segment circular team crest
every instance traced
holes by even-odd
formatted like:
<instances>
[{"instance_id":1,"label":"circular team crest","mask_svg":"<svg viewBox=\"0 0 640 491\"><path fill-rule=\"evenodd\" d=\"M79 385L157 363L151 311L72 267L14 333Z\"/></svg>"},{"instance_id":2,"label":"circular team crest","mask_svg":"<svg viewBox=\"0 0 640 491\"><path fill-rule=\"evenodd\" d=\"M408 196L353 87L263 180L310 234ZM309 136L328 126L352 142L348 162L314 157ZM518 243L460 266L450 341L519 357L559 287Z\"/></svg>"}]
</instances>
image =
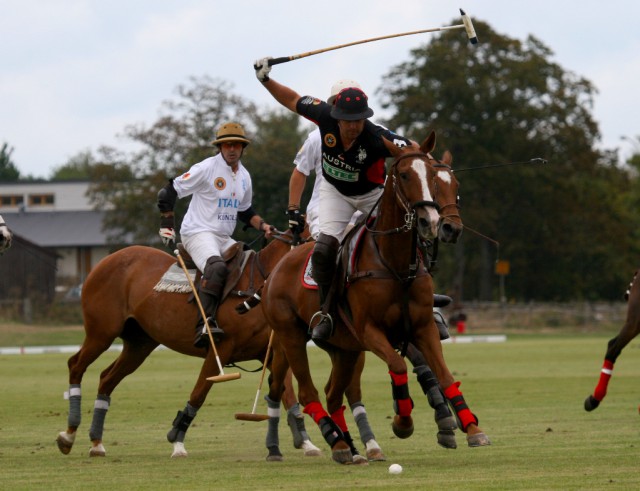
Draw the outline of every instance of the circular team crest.
<instances>
[{"instance_id":1,"label":"circular team crest","mask_svg":"<svg viewBox=\"0 0 640 491\"><path fill-rule=\"evenodd\" d=\"M223 177L219 177L215 179L214 184L215 188L220 191L225 189L226 185L226 182L224 178Z\"/></svg>"},{"instance_id":2,"label":"circular team crest","mask_svg":"<svg viewBox=\"0 0 640 491\"><path fill-rule=\"evenodd\" d=\"M335 147L337 143L336 137L333 134L329 133L325 135L324 140L325 145L331 148Z\"/></svg>"}]
</instances>

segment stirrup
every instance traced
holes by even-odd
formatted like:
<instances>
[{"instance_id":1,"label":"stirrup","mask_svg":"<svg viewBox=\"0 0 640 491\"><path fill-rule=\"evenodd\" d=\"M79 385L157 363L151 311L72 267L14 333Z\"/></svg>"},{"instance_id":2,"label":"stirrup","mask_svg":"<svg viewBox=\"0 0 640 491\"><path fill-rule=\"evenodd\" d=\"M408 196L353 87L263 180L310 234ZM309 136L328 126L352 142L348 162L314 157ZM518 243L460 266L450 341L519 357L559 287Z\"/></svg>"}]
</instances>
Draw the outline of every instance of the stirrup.
<instances>
[{"instance_id":1,"label":"stirrup","mask_svg":"<svg viewBox=\"0 0 640 491\"><path fill-rule=\"evenodd\" d=\"M330 321L332 328L333 326L333 321L332 317L329 313L325 314L321 311L318 311L312 316L309 322L309 328L308 333L311 334L314 328L315 327L321 323L326 319L329 319L329 323ZM312 327L314 319L317 317L321 318L320 319L316 325L316 326Z\"/></svg>"},{"instance_id":2,"label":"stirrup","mask_svg":"<svg viewBox=\"0 0 640 491\"><path fill-rule=\"evenodd\" d=\"M321 311L317 311L312 317L309 322L309 330L308 332L313 340L319 340L323 341L328 339L333 333L333 320L330 314L325 314ZM314 320L318 316L320 320L314 325Z\"/></svg>"}]
</instances>

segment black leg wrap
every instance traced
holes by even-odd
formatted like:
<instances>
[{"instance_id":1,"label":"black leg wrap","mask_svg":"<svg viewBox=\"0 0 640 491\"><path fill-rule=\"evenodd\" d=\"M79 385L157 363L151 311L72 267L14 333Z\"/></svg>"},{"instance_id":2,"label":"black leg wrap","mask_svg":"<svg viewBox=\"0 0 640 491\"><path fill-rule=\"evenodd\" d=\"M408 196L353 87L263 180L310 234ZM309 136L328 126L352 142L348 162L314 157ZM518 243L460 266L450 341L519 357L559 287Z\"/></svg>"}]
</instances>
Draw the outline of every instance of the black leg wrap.
<instances>
[{"instance_id":1,"label":"black leg wrap","mask_svg":"<svg viewBox=\"0 0 640 491\"><path fill-rule=\"evenodd\" d=\"M168 441L172 443L177 442L179 434L182 434L182 438L188 429L194 417L188 415L182 411L178 411L177 415L172 424L172 429L168 432L167 437Z\"/></svg>"},{"instance_id":2,"label":"black leg wrap","mask_svg":"<svg viewBox=\"0 0 640 491\"><path fill-rule=\"evenodd\" d=\"M349 445L352 455L359 455L359 453L356 448L355 446L352 438L349 431L347 431L343 433L345 442Z\"/></svg>"},{"instance_id":3,"label":"black leg wrap","mask_svg":"<svg viewBox=\"0 0 640 491\"><path fill-rule=\"evenodd\" d=\"M344 435L341 430L333 420L329 416L325 416L319 421L318 425L325 440L332 448L338 441L344 441L345 439Z\"/></svg>"}]
</instances>

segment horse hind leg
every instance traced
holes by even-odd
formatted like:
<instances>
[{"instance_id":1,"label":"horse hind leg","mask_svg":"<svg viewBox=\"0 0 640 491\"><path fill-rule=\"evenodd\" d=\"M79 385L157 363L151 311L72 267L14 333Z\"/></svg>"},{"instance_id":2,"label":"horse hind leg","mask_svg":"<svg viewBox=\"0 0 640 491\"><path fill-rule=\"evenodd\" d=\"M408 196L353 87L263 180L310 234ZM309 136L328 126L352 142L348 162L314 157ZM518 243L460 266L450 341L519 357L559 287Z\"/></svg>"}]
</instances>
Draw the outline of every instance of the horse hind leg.
<instances>
[{"instance_id":1,"label":"horse hind leg","mask_svg":"<svg viewBox=\"0 0 640 491\"><path fill-rule=\"evenodd\" d=\"M123 342L123 350L116 360L112 363L101 373L97 396L94 403L93 417L89 433L92 446L89 451L89 457L103 457L107 455L103 443L103 434L105 418L110 407L111 399L110 395L120 382L128 375L134 372L145 360L158 344L140 331L134 338L126 337Z\"/></svg>"},{"instance_id":2,"label":"horse hind leg","mask_svg":"<svg viewBox=\"0 0 640 491\"><path fill-rule=\"evenodd\" d=\"M364 403L362 402L361 377L364 368L365 356L364 352L362 352L356 364L351 381L345 391L345 395L349 404L350 409L359 431L360 438L365 448L366 456L369 461L385 461L386 457L376 439L373 430L370 425Z\"/></svg>"},{"instance_id":3,"label":"horse hind leg","mask_svg":"<svg viewBox=\"0 0 640 491\"><path fill-rule=\"evenodd\" d=\"M57 446L61 452L66 455L70 453L75 441L77 430L81 423L81 384L83 376L89 366L103 353L107 350L113 341L113 339L97 339L87 336L84 341L79 351L69 358L67 363L69 372L69 388L64 395L69 402L69 411L67 421L67 430L59 433L56 439Z\"/></svg>"}]
</instances>

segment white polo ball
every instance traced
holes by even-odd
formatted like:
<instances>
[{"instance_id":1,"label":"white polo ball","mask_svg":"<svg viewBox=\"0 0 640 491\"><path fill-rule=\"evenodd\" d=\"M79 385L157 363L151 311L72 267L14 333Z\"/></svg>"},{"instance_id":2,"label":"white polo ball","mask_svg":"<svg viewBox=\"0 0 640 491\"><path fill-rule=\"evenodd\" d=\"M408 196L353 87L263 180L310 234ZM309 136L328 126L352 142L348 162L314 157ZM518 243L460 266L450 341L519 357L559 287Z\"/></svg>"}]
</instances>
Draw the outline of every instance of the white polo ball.
<instances>
[{"instance_id":1,"label":"white polo ball","mask_svg":"<svg viewBox=\"0 0 640 491\"><path fill-rule=\"evenodd\" d=\"M402 473L403 469L401 465L397 464L392 464L389 466L389 470L388 470L390 474L398 474Z\"/></svg>"}]
</instances>

